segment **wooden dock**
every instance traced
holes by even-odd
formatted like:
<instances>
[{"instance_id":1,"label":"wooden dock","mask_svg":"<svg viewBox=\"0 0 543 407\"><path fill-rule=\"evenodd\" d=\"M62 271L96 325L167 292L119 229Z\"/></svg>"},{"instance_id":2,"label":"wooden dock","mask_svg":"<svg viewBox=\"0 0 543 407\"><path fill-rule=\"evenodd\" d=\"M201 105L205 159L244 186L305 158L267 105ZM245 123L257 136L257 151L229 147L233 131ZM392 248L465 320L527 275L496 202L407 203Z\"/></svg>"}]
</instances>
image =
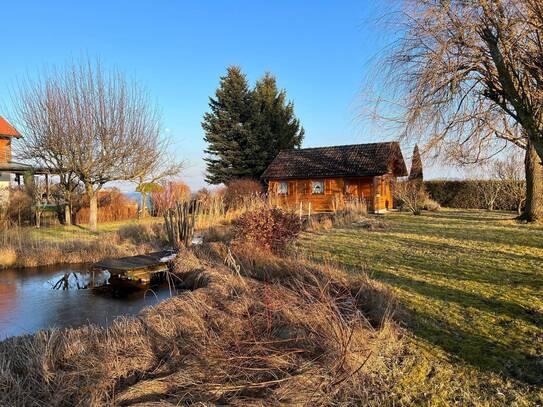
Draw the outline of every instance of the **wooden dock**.
<instances>
[{"instance_id":1,"label":"wooden dock","mask_svg":"<svg viewBox=\"0 0 543 407\"><path fill-rule=\"evenodd\" d=\"M154 275L168 271L169 263L175 255L174 250L164 250L143 255L131 256L114 259L107 259L93 264L92 270L108 271L110 274L109 284L113 285L121 285L134 288L143 287L150 284Z\"/></svg>"}]
</instances>

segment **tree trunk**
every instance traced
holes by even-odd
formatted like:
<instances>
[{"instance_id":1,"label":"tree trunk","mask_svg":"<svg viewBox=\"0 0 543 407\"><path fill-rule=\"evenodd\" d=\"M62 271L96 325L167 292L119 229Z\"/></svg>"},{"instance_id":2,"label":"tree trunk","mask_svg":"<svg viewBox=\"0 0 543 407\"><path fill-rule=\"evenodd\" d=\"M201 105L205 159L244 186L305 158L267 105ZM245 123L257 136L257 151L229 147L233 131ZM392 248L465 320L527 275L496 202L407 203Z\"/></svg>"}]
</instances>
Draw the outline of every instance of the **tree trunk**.
<instances>
[{"instance_id":1,"label":"tree trunk","mask_svg":"<svg viewBox=\"0 0 543 407\"><path fill-rule=\"evenodd\" d=\"M97 200L97 192L93 190L92 186L91 188L87 188L87 192L89 199L89 226L90 230L94 232L97 231L97 217L98 213Z\"/></svg>"},{"instance_id":2,"label":"tree trunk","mask_svg":"<svg viewBox=\"0 0 543 407\"><path fill-rule=\"evenodd\" d=\"M521 218L523 220L534 222L543 220L543 165L541 164L541 160L535 148L531 142L529 142L527 147L525 159L526 183L526 199L525 210Z\"/></svg>"},{"instance_id":3,"label":"tree trunk","mask_svg":"<svg viewBox=\"0 0 543 407\"><path fill-rule=\"evenodd\" d=\"M141 206L141 212L140 216L142 217L146 217L148 213L147 212L147 192L141 192L142 203Z\"/></svg>"},{"instance_id":4,"label":"tree trunk","mask_svg":"<svg viewBox=\"0 0 543 407\"><path fill-rule=\"evenodd\" d=\"M64 225L66 226L70 226L72 225L71 212L71 205L67 203L64 206Z\"/></svg>"}]
</instances>

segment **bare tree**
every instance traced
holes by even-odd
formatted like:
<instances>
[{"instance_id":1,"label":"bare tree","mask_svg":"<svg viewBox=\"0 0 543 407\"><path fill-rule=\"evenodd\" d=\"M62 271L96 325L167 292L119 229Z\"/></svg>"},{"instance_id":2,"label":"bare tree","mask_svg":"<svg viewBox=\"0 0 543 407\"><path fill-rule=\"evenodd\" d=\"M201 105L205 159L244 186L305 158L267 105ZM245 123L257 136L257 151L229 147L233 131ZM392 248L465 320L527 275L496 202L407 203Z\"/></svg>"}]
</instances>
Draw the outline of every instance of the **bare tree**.
<instances>
[{"instance_id":1,"label":"bare tree","mask_svg":"<svg viewBox=\"0 0 543 407\"><path fill-rule=\"evenodd\" d=\"M496 208L496 204L501 196L504 189L502 184L499 180L493 179L481 178L477 178L474 180L474 184L478 193L479 197L482 201L485 209L492 211Z\"/></svg>"},{"instance_id":2,"label":"bare tree","mask_svg":"<svg viewBox=\"0 0 543 407\"><path fill-rule=\"evenodd\" d=\"M543 157L543 33L543 3L539 0L403 0L402 34L400 39L384 59L389 68L386 82L396 85L389 95L396 111L401 111L398 119L406 137L423 139L426 150L444 154L464 163L477 162L496 153L499 143L512 143L526 151L527 200L525 217L531 221L543 217L543 168L540 164Z\"/></svg>"},{"instance_id":3,"label":"bare tree","mask_svg":"<svg viewBox=\"0 0 543 407\"><path fill-rule=\"evenodd\" d=\"M148 146L155 146L160 133L160 118L157 109L150 105L147 93L135 82L128 82L121 73L114 71L105 73L98 62L85 61L67 66L63 69L46 72L39 80L28 80L19 86L14 99L15 113L25 132L22 150L26 158L34 159L70 181L72 173L82 183L90 203L90 230L97 230L97 194L107 182L120 180L133 180L144 172L141 167L148 152Z\"/></svg>"},{"instance_id":4,"label":"bare tree","mask_svg":"<svg viewBox=\"0 0 543 407\"><path fill-rule=\"evenodd\" d=\"M392 189L394 198L399 202L401 206L416 215L420 215L428 199L428 195L425 190L423 185L420 180L416 179L412 180L407 179L395 181Z\"/></svg>"}]
</instances>

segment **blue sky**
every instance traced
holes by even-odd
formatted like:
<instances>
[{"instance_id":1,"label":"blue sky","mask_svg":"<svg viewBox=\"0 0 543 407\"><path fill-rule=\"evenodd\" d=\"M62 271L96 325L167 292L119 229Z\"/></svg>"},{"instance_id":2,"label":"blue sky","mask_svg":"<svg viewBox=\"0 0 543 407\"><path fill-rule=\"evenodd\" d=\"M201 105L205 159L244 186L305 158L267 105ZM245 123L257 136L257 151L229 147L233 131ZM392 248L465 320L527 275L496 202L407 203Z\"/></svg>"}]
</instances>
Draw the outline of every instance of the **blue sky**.
<instances>
[{"instance_id":1,"label":"blue sky","mask_svg":"<svg viewBox=\"0 0 543 407\"><path fill-rule=\"evenodd\" d=\"M104 65L117 68L144 84L163 111L163 124L175 143L175 152L188 163L184 178L192 188L204 187L203 132L200 125L203 113L208 109L208 97L214 94L220 77L230 63L240 65L252 84L267 70L276 75L280 87L285 88L306 131L304 146L336 145L381 140L385 138L378 129L360 120L361 92L373 59L391 40L391 36L376 24L376 20L387 12L388 1L177 1L169 0L125 1L50 1L3 1L0 34L3 58L0 64L0 105L9 111L9 89L19 77L34 74L43 67L62 64L84 56L100 59ZM445 170L432 170L429 175L446 176ZM403 155L410 156L412 146L405 145Z\"/></svg>"}]
</instances>

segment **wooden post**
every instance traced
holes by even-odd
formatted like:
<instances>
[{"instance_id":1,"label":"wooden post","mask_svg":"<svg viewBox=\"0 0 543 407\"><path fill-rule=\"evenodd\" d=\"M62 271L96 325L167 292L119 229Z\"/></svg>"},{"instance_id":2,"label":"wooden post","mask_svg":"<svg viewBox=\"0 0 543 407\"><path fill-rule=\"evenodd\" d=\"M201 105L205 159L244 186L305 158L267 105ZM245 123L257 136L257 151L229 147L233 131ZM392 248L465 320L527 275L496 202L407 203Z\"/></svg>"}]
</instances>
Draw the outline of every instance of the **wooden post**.
<instances>
[{"instance_id":1,"label":"wooden post","mask_svg":"<svg viewBox=\"0 0 543 407\"><path fill-rule=\"evenodd\" d=\"M300 201L299 216L300 220L302 220L303 212L303 201Z\"/></svg>"},{"instance_id":2,"label":"wooden post","mask_svg":"<svg viewBox=\"0 0 543 407\"><path fill-rule=\"evenodd\" d=\"M308 205L308 222L310 222L311 214L311 200Z\"/></svg>"}]
</instances>

